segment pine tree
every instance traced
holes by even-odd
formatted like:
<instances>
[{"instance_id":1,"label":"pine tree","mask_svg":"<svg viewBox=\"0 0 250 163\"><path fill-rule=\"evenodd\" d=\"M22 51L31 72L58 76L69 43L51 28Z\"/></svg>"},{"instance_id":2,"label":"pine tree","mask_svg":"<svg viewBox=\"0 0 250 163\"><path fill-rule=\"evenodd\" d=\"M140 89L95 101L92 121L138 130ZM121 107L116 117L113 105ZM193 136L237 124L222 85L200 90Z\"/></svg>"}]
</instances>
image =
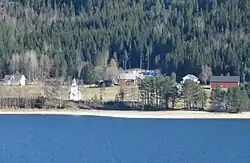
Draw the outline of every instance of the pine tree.
<instances>
[{"instance_id":1,"label":"pine tree","mask_svg":"<svg viewBox=\"0 0 250 163\"><path fill-rule=\"evenodd\" d=\"M220 110L226 109L225 108L225 93L220 86L216 86L216 87L212 89L211 95L212 107L215 107L219 109Z\"/></svg>"}]
</instances>

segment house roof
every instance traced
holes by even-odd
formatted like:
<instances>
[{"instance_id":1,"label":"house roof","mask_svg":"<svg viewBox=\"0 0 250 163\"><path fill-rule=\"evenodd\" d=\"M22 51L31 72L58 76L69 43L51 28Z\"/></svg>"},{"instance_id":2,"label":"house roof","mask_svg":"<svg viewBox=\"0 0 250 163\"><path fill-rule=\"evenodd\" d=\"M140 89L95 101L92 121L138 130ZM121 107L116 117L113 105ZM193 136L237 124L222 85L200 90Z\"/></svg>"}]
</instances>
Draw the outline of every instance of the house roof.
<instances>
[{"instance_id":1,"label":"house roof","mask_svg":"<svg viewBox=\"0 0 250 163\"><path fill-rule=\"evenodd\" d=\"M119 79L133 80L135 80L137 78L137 74L125 73L121 74L120 73Z\"/></svg>"},{"instance_id":2,"label":"house roof","mask_svg":"<svg viewBox=\"0 0 250 163\"><path fill-rule=\"evenodd\" d=\"M184 78L197 79L199 79L195 76L190 74L187 75L182 78Z\"/></svg>"},{"instance_id":3,"label":"house roof","mask_svg":"<svg viewBox=\"0 0 250 163\"><path fill-rule=\"evenodd\" d=\"M213 76L210 78L210 82L224 82L222 81L227 82L239 82L240 80L240 76Z\"/></svg>"},{"instance_id":4,"label":"house roof","mask_svg":"<svg viewBox=\"0 0 250 163\"><path fill-rule=\"evenodd\" d=\"M10 79L11 83L18 83L24 75L5 75L4 77L4 81L9 81ZM10 78L14 77L13 78L13 79Z\"/></svg>"}]
</instances>

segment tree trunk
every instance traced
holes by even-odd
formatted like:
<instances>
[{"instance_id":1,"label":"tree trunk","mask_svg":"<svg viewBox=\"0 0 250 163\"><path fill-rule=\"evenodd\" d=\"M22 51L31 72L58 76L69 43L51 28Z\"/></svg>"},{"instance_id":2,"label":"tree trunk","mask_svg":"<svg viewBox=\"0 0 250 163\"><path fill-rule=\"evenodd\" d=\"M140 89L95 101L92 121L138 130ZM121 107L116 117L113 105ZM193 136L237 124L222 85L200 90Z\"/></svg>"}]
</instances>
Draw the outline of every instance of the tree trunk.
<instances>
[{"instance_id":1,"label":"tree trunk","mask_svg":"<svg viewBox=\"0 0 250 163\"><path fill-rule=\"evenodd\" d=\"M168 97L165 97L165 106L167 110L168 108L169 104L169 100Z\"/></svg>"},{"instance_id":2,"label":"tree trunk","mask_svg":"<svg viewBox=\"0 0 250 163\"><path fill-rule=\"evenodd\" d=\"M59 107L62 108L62 87L60 87L60 102Z\"/></svg>"},{"instance_id":3,"label":"tree trunk","mask_svg":"<svg viewBox=\"0 0 250 163\"><path fill-rule=\"evenodd\" d=\"M176 108L175 107L175 101L173 99L172 104L172 109Z\"/></svg>"},{"instance_id":4,"label":"tree trunk","mask_svg":"<svg viewBox=\"0 0 250 163\"><path fill-rule=\"evenodd\" d=\"M142 53L140 53L140 69L142 69Z\"/></svg>"},{"instance_id":5,"label":"tree trunk","mask_svg":"<svg viewBox=\"0 0 250 163\"><path fill-rule=\"evenodd\" d=\"M150 56L148 54L147 58L148 62L147 63L147 68L149 71L150 63Z\"/></svg>"}]
</instances>

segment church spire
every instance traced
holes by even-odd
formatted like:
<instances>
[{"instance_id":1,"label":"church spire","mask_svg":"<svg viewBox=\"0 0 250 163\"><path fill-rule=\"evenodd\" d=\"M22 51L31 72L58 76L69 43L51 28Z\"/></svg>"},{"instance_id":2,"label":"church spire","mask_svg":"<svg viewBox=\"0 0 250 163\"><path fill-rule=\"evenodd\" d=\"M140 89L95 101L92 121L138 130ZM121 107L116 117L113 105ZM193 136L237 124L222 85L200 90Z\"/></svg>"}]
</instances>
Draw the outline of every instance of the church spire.
<instances>
[{"instance_id":1,"label":"church spire","mask_svg":"<svg viewBox=\"0 0 250 163\"><path fill-rule=\"evenodd\" d=\"M72 82L72 86L77 86L77 84L75 78L74 78Z\"/></svg>"}]
</instances>

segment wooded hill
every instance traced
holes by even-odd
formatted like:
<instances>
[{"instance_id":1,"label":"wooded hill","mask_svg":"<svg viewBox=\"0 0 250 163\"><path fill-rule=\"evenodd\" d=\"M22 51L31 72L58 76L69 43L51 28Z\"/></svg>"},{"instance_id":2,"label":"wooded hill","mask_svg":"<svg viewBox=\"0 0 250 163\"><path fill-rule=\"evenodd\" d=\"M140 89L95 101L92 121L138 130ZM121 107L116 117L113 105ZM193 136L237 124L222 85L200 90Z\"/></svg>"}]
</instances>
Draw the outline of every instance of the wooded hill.
<instances>
[{"instance_id":1,"label":"wooded hill","mask_svg":"<svg viewBox=\"0 0 250 163\"><path fill-rule=\"evenodd\" d=\"M250 1L246 0L152 0L84 0L76 0L72 1L66 0L5 0L0 2L0 70L2 75L7 73L24 72L30 79L43 76L51 77L58 76L82 76L87 82L93 75L93 69L97 66L105 68L112 57L121 68L138 68L151 69L160 68L165 74L175 72L178 79L190 72L200 76L201 67L205 65L212 68L213 74L217 75L229 73L233 75L242 75L246 72L246 77L250 78Z\"/></svg>"}]
</instances>

